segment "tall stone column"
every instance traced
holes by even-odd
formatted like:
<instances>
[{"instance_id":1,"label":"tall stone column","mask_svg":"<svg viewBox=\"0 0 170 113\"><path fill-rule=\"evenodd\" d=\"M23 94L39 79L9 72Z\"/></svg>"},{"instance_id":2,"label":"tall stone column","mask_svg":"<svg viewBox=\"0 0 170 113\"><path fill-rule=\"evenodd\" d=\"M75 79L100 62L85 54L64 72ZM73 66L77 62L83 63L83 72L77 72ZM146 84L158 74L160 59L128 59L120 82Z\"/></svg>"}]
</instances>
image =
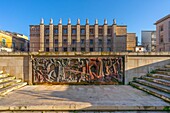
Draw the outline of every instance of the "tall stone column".
<instances>
[{"instance_id":1,"label":"tall stone column","mask_svg":"<svg viewBox=\"0 0 170 113\"><path fill-rule=\"evenodd\" d=\"M38 51L44 51L44 21L45 20L41 19L40 28L40 50Z\"/></svg>"},{"instance_id":2,"label":"tall stone column","mask_svg":"<svg viewBox=\"0 0 170 113\"><path fill-rule=\"evenodd\" d=\"M105 18L104 22L104 26L103 39L103 51L107 51L107 32L108 28L107 21Z\"/></svg>"},{"instance_id":3,"label":"tall stone column","mask_svg":"<svg viewBox=\"0 0 170 113\"><path fill-rule=\"evenodd\" d=\"M95 40L94 38L95 42L95 49L94 49L97 53L98 49L98 38L99 40L98 33L98 23L95 23L95 38L94 36Z\"/></svg>"},{"instance_id":4,"label":"tall stone column","mask_svg":"<svg viewBox=\"0 0 170 113\"><path fill-rule=\"evenodd\" d=\"M116 38L116 28L117 24L116 26L116 20L114 18L112 28L112 51L115 52L116 52L116 40L115 42Z\"/></svg>"},{"instance_id":5,"label":"tall stone column","mask_svg":"<svg viewBox=\"0 0 170 113\"><path fill-rule=\"evenodd\" d=\"M50 52L54 51L54 44L53 39L54 41L53 35L54 37L53 32L53 21L54 20L50 19L49 32L49 50Z\"/></svg>"},{"instance_id":6,"label":"tall stone column","mask_svg":"<svg viewBox=\"0 0 170 113\"><path fill-rule=\"evenodd\" d=\"M68 35L67 40L68 40L67 51L70 52L71 50L71 39L72 41L71 34L71 21L72 20L68 19L68 23L67 28L68 33L67 37Z\"/></svg>"},{"instance_id":7,"label":"tall stone column","mask_svg":"<svg viewBox=\"0 0 170 113\"><path fill-rule=\"evenodd\" d=\"M63 46L62 41L62 20L60 19L58 26L58 48L59 52L62 52L63 51L62 44Z\"/></svg>"},{"instance_id":8,"label":"tall stone column","mask_svg":"<svg viewBox=\"0 0 170 113\"><path fill-rule=\"evenodd\" d=\"M77 22L77 52L80 52L81 49L79 48L81 48L80 43L80 19L78 19Z\"/></svg>"},{"instance_id":9,"label":"tall stone column","mask_svg":"<svg viewBox=\"0 0 170 113\"><path fill-rule=\"evenodd\" d=\"M89 23L87 18L86 21L86 52L89 52Z\"/></svg>"}]
</instances>

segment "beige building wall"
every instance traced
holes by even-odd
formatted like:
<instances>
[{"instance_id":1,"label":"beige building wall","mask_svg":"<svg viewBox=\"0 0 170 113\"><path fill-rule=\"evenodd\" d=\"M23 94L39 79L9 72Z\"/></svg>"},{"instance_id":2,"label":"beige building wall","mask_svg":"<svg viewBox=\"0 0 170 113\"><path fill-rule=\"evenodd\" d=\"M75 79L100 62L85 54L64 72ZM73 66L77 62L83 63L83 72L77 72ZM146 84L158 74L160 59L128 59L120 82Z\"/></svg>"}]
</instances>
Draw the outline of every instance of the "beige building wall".
<instances>
[{"instance_id":1,"label":"beige building wall","mask_svg":"<svg viewBox=\"0 0 170 113\"><path fill-rule=\"evenodd\" d=\"M135 33L127 33L127 41L126 39L127 47L127 51L135 51L135 48L137 44L136 35Z\"/></svg>"}]
</instances>

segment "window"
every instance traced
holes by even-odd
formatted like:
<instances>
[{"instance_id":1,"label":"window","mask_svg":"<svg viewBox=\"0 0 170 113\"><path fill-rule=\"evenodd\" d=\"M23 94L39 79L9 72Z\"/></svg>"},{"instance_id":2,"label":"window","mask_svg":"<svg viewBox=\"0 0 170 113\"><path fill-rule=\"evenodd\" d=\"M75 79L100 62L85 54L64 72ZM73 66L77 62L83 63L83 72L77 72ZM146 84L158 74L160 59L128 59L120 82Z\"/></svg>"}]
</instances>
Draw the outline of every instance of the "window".
<instances>
[{"instance_id":1,"label":"window","mask_svg":"<svg viewBox=\"0 0 170 113\"><path fill-rule=\"evenodd\" d=\"M49 39L46 39L46 44L49 44Z\"/></svg>"},{"instance_id":2,"label":"window","mask_svg":"<svg viewBox=\"0 0 170 113\"><path fill-rule=\"evenodd\" d=\"M98 39L98 44L101 45L102 45L102 39Z\"/></svg>"},{"instance_id":3,"label":"window","mask_svg":"<svg viewBox=\"0 0 170 113\"><path fill-rule=\"evenodd\" d=\"M76 39L72 39L72 44L76 44Z\"/></svg>"},{"instance_id":4,"label":"window","mask_svg":"<svg viewBox=\"0 0 170 113\"><path fill-rule=\"evenodd\" d=\"M76 29L72 29L72 34L76 35L74 34L76 34Z\"/></svg>"},{"instance_id":5,"label":"window","mask_svg":"<svg viewBox=\"0 0 170 113\"><path fill-rule=\"evenodd\" d=\"M110 45L111 43L111 39L107 39L107 45Z\"/></svg>"},{"instance_id":6,"label":"window","mask_svg":"<svg viewBox=\"0 0 170 113\"><path fill-rule=\"evenodd\" d=\"M93 39L90 39L90 45L93 45Z\"/></svg>"},{"instance_id":7,"label":"window","mask_svg":"<svg viewBox=\"0 0 170 113\"><path fill-rule=\"evenodd\" d=\"M64 39L63 42L63 44L67 44L67 39Z\"/></svg>"},{"instance_id":8,"label":"window","mask_svg":"<svg viewBox=\"0 0 170 113\"><path fill-rule=\"evenodd\" d=\"M98 49L99 52L103 51L103 50L100 46Z\"/></svg>"},{"instance_id":9,"label":"window","mask_svg":"<svg viewBox=\"0 0 170 113\"><path fill-rule=\"evenodd\" d=\"M64 47L63 50L65 52L67 52L67 47Z\"/></svg>"},{"instance_id":10,"label":"window","mask_svg":"<svg viewBox=\"0 0 170 113\"><path fill-rule=\"evenodd\" d=\"M108 28L107 33L109 35L111 35L111 28Z\"/></svg>"},{"instance_id":11,"label":"window","mask_svg":"<svg viewBox=\"0 0 170 113\"><path fill-rule=\"evenodd\" d=\"M159 31L163 31L163 25L162 25L160 26L159 27Z\"/></svg>"},{"instance_id":12,"label":"window","mask_svg":"<svg viewBox=\"0 0 170 113\"><path fill-rule=\"evenodd\" d=\"M85 29L81 29L80 31L81 35L84 35L85 33Z\"/></svg>"},{"instance_id":13,"label":"window","mask_svg":"<svg viewBox=\"0 0 170 113\"><path fill-rule=\"evenodd\" d=\"M50 34L49 33L49 29L46 29L45 32L46 35Z\"/></svg>"},{"instance_id":14,"label":"window","mask_svg":"<svg viewBox=\"0 0 170 113\"><path fill-rule=\"evenodd\" d=\"M110 47L109 47L107 47L107 51L109 51L110 53L111 49Z\"/></svg>"},{"instance_id":15,"label":"window","mask_svg":"<svg viewBox=\"0 0 170 113\"><path fill-rule=\"evenodd\" d=\"M67 34L67 30L66 27L63 31L63 34Z\"/></svg>"},{"instance_id":16,"label":"window","mask_svg":"<svg viewBox=\"0 0 170 113\"><path fill-rule=\"evenodd\" d=\"M55 29L54 32L54 34L58 34L58 29Z\"/></svg>"},{"instance_id":17,"label":"window","mask_svg":"<svg viewBox=\"0 0 170 113\"><path fill-rule=\"evenodd\" d=\"M55 44L58 44L58 39L55 39Z\"/></svg>"},{"instance_id":18,"label":"window","mask_svg":"<svg viewBox=\"0 0 170 113\"><path fill-rule=\"evenodd\" d=\"M94 29L92 27L90 30L90 35L93 35L94 33Z\"/></svg>"},{"instance_id":19,"label":"window","mask_svg":"<svg viewBox=\"0 0 170 113\"><path fill-rule=\"evenodd\" d=\"M47 46L46 51L47 52L49 52L49 48Z\"/></svg>"},{"instance_id":20,"label":"window","mask_svg":"<svg viewBox=\"0 0 170 113\"><path fill-rule=\"evenodd\" d=\"M57 52L58 51L58 47L55 47L55 51Z\"/></svg>"},{"instance_id":21,"label":"window","mask_svg":"<svg viewBox=\"0 0 170 113\"><path fill-rule=\"evenodd\" d=\"M76 48L74 47L73 46L72 51L76 51Z\"/></svg>"},{"instance_id":22,"label":"window","mask_svg":"<svg viewBox=\"0 0 170 113\"><path fill-rule=\"evenodd\" d=\"M85 51L85 48L81 48L81 51Z\"/></svg>"},{"instance_id":23,"label":"window","mask_svg":"<svg viewBox=\"0 0 170 113\"><path fill-rule=\"evenodd\" d=\"M160 37L160 41L162 44L163 40L163 35L161 35Z\"/></svg>"},{"instance_id":24,"label":"window","mask_svg":"<svg viewBox=\"0 0 170 113\"><path fill-rule=\"evenodd\" d=\"M93 48L90 48L90 52L93 52Z\"/></svg>"},{"instance_id":25,"label":"window","mask_svg":"<svg viewBox=\"0 0 170 113\"><path fill-rule=\"evenodd\" d=\"M4 39L2 39L2 46L6 46L6 40Z\"/></svg>"},{"instance_id":26,"label":"window","mask_svg":"<svg viewBox=\"0 0 170 113\"><path fill-rule=\"evenodd\" d=\"M83 39L81 39L81 44L85 44L85 40Z\"/></svg>"},{"instance_id":27,"label":"window","mask_svg":"<svg viewBox=\"0 0 170 113\"><path fill-rule=\"evenodd\" d=\"M103 34L103 29L101 27L99 30L99 35Z\"/></svg>"}]
</instances>

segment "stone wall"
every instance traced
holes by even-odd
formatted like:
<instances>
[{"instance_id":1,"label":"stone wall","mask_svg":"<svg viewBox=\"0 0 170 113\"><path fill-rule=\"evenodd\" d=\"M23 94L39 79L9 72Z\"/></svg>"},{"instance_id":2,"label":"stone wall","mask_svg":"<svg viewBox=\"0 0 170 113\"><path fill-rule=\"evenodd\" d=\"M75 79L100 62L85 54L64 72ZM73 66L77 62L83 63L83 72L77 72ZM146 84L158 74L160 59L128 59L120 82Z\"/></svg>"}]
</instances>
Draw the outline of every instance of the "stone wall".
<instances>
[{"instance_id":1,"label":"stone wall","mask_svg":"<svg viewBox=\"0 0 170 113\"><path fill-rule=\"evenodd\" d=\"M28 82L30 85L32 82L32 65L31 58L34 57L55 57L53 58L63 57L68 58L68 57L72 58L76 57L75 58L85 57L87 58L94 57L105 57L124 56L125 58L125 69L124 67L125 73L125 84L127 84L134 79L132 78L134 77L138 77L142 75L146 74L154 69L158 68L170 63L170 54L169 52L149 53L138 53L118 52L84 52L86 53L78 52L41 52L43 53L36 52L33 52L29 53L0 53L0 70L2 70L6 73L8 73L11 75L16 76L16 78L20 78L24 81Z\"/></svg>"}]
</instances>

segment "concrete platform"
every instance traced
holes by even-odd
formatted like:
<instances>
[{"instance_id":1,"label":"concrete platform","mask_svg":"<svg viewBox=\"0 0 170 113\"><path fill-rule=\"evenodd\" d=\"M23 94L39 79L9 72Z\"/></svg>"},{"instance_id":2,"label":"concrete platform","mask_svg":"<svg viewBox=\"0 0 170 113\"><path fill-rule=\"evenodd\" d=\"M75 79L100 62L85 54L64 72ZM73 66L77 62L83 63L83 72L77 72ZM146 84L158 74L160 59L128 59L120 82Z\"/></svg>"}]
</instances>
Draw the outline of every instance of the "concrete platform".
<instances>
[{"instance_id":1,"label":"concrete platform","mask_svg":"<svg viewBox=\"0 0 170 113\"><path fill-rule=\"evenodd\" d=\"M3 111L21 111L19 110L26 111L49 111L53 110L60 111L68 111L72 110L89 111L124 111L129 111L127 110L135 111L139 110L141 111L146 110L153 111L166 110L170 108L170 103L165 102L162 100L130 86L120 85L100 85L102 86L89 85L85 86L81 85L72 86L64 85L35 85L33 86L26 86L16 91L14 91L3 97L0 97L0 110Z\"/></svg>"}]
</instances>

